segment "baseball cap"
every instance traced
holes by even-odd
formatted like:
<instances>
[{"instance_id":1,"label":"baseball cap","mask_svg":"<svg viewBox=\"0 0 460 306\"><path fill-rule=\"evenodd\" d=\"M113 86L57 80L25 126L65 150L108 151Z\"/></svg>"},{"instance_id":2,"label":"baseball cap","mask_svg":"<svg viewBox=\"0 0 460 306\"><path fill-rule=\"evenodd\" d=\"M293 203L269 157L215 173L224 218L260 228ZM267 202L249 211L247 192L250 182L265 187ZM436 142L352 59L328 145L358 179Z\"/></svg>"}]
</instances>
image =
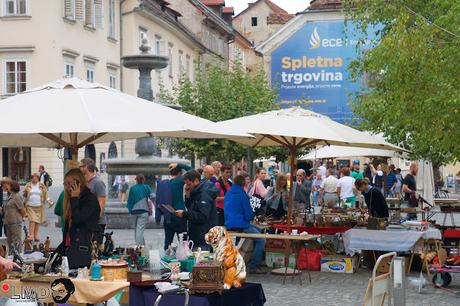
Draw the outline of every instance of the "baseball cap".
<instances>
[{"instance_id":1,"label":"baseball cap","mask_svg":"<svg viewBox=\"0 0 460 306\"><path fill-rule=\"evenodd\" d=\"M354 166L355 164L358 165L360 164L360 161L358 160L353 160L352 163Z\"/></svg>"}]
</instances>

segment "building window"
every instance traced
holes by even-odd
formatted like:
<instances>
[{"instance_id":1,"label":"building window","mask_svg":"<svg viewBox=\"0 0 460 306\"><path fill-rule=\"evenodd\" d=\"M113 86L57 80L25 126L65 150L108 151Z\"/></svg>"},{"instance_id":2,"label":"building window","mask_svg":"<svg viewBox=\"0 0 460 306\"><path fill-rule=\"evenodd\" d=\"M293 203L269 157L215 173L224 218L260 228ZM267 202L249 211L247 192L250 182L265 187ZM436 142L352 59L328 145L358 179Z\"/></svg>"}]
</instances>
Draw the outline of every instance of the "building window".
<instances>
[{"instance_id":1,"label":"building window","mask_svg":"<svg viewBox=\"0 0 460 306\"><path fill-rule=\"evenodd\" d=\"M169 44L168 47L169 66L169 68L168 66L169 71L168 73L171 78L173 77L173 45L171 44Z\"/></svg>"},{"instance_id":2,"label":"building window","mask_svg":"<svg viewBox=\"0 0 460 306\"><path fill-rule=\"evenodd\" d=\"M74 63L66 62L65 65L65 70L64 72L66 77L74 77L74 72L75 68Z\"/></svg>"},{"instance_id":3,"label":"building window","mask_svg":"<svg viewBox=\"0 0 460 306\"><path fill-rule=\"evenodd\" d=\"M90 27L95 28L96 22L95 2L95 0L86 0L85 3L85 25Z\"/></svg>"},{"instance_id":4,"label":"building window","mask_svg":"<svg viewBox=\"0 0 460 306\"><path fill-rule=\"evenodd\" d=\"M6 60L5 63L5 73L4 77L5 83L5 94L16 94L25 91L27 87L27 64L25 60Z\"/></svg>"},{"instance_id":5,"label":"building window","mask_svg":"<svg viewBox=\"0 0 460 306\"><path fill-rule=\"evenodd\" d=\"M65 0L64 3L64 17L71 20L75 20L76 18L76 0Z\"/></svg>"},{"instance_id":6,"label":"building window","mask_svg":"<svg viewBox=\"0 0 460 306\"><path fill-rule=\"evenodd\" d=\"M86 80L89 82L94 82L94 64L92 63L86 63Z\"/></svg>"},{"instance_id":7,"label":"building window","mask_svg":"<svg viewBox=\"0 0 460 306\"><path fill-rule=\"evenodd\" d=\"M26 15L28 12L29 0L4 0L5 10L5 15L9 16L20 15Z\"/></svg>"},{"instance_id":8,"label":"building window","mask_svg":"<svg viewBox=\"0 0 460 306\"><path fill-rule=\"evenodd\" d=\"M190 56L188 55L186 55L186 76L190 79L191 79L190 68Z\"/></svg>"},{"instance_id":9,"label":"building window","mask_svg":"<svg viewBox=\"0 0 460 306\"><path fill-rule=\"evenodd\" d=\"M179 75L181 78L184 73L183 58L183 51L179 50L178 64L179 66Z\"/></svg>"},{"instance_id":10,"label":"building window","mask_svg":"<svg viewBox=\"0 0 460 306\"><path fill-rule=\"evenodd\" d=\"M116 21L115 23L116 16L115 9L115 0L109 0L109 37L114 38L115 38L116 33L115 28Z\"/></svg>"},{"instance_id":11,"label":"building window","mask_svg":"<svg viewBox=\"0 0 460 306\"><path fill-rule=\"evenodd\" d=\"M117 87L117 72L114 70L110 71L109 69L109 87L112 88L116 89Z\"/></svg>"},{"instance_id":12,"label":"building window","mask_svg":"<svg viewBox=\"0 0 460 306\"><path fill-rule=\"evenodd\" d=\"M142 45L142 40L144 39L148 39L147 34L147 29L143 28L140 27L139 30L139 46Z\"/></svg>"},{"instance_id":13,"label":"building window","mask_svg":"<svg viewBox=\"0 0 460 306\"><path fill-rule=\"evenodd\" d=\"M160 55L161 49L161 37L157 35L155 35L155 46L154 51L155 49L155 55Z\"/></svg>"},{"instance_id":14,"label":"building window","mask_svg":"<svg viewBox=\"0 0 460 306\"><path fill-rule=\"evenodd\" d=\"M255 27L259 24L258 23L257 17L252 17L251 20L251 24L254 28Z\"/></svg>"}]
</instances>

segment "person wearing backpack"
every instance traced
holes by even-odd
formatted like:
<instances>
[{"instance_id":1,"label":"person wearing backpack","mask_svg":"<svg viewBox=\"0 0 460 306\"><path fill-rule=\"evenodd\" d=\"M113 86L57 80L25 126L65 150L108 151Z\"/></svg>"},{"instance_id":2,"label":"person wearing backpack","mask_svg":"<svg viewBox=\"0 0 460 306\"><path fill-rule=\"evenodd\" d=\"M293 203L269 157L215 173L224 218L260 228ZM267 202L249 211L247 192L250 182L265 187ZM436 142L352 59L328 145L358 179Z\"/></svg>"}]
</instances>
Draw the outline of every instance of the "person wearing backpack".
<instances>
[{"instance_id":1,"label":"person wearing backpack","mask_svg":"<svg viewBox=\"0 0 460 306\"><path fill-rule=\"evenodd\" d=\"M223 165L225 166L221 166L221 170L222 176L220 177L219 178L215 184L219 191L218 195L216 199L217 214L218 218L218 225L220 226L224 226L225 221L224 216L224 199L225 195L232 185L232 183L230 179L231 177L231 169L229 166Z\"/></svg>"},{"instance_id":2,"label":"person wearing backpack","mask_svg":"<svg viewBox=\"0 0 460 306\"><path fill-rule=\"evenodd\" d=\"M44 184L48 189L52 186L52 180L50 176L46 171L44 166L42 165L40 165L38 170L39 174L39 179L40 183Z\"/></svg>"}]
</instances>

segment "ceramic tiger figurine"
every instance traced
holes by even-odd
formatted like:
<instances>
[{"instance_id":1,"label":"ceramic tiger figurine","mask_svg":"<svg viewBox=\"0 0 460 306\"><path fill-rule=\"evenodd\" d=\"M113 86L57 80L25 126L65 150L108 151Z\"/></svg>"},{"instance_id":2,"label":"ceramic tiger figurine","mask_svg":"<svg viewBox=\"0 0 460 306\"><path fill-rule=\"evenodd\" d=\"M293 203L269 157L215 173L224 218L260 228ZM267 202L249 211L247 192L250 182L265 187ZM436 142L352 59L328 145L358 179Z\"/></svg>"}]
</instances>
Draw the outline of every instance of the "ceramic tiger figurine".
<instances>
[{"instance_id":1,"label":"ceramic tiger figurine","mask_svg":"<svg viewBox=\"0 0 460 306\"><path fill-rule=\"evenodd\" d=\"M244 260L230 238L225 228L221 226L212 227L205 236L205 241L213 247L215 254L215 260L222 262L225 270L224 275L224 289L229 289L233 286L237 288L241 286L245 281L246 277L246 268Z\"/></svg>"}]
</instances>

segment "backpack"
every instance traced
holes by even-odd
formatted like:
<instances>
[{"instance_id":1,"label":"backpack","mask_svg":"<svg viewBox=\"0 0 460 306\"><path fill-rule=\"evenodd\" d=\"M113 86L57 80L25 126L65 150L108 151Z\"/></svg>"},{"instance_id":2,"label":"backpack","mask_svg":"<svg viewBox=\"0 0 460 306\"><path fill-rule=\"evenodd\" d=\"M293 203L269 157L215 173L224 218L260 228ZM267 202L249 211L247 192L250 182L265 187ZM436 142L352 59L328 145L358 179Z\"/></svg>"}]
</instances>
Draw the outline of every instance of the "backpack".
<instances>
[{"instance_id":1,"label":"backpack","mask_svg":"<svg viewBox=\"0 0 460 306\"><path fill-rule=\"evenodd\" d=\"M52 177L48 174L48 188L52 186L53 182L53 181Z\"/></svg>"}]
</instances>

